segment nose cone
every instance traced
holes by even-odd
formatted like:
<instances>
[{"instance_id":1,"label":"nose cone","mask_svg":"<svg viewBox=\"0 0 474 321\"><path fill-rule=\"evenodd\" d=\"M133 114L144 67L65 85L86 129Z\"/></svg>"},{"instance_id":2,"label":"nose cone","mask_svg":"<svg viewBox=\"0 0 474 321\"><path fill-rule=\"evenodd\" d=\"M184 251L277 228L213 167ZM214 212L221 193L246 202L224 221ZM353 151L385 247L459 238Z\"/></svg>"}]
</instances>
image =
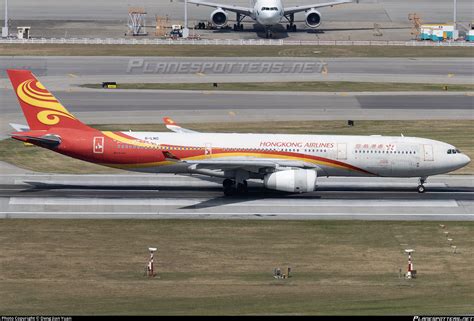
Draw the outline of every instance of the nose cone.
<instances>
[{"instance_id":1,"label":"nose cone","mask_svg":"<svg viewBox=\"0 0 474 321\"><path fill-rule=\"evenodd\" d=\"M460 166L463 167L467 165L471 162L471 160L467 155L463 154L461 155L462 157L460 161Z\"/></svg>"},{"instance_id":2,"label":"nose cone","mask_svg":"<svg viewBox=\"0 0 474 321\"><path fill-rule=\"evenodd\" d=\"M280 21L280 17L278 15L276 11L262 11L262 13L259 18L261 24L266 25L272 25L276 24Z\"/></svg>"}]
</instances>

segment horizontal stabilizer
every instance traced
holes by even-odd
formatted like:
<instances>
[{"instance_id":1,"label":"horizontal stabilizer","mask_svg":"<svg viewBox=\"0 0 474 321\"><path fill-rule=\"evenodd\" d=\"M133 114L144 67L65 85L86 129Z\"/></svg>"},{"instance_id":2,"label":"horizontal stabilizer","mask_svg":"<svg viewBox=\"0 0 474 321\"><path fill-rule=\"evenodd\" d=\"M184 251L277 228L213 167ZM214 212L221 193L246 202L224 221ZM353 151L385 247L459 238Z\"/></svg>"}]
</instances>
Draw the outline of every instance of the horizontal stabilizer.
<instances>
[{"instance_id":1,"label":"horizontal stabilizer","mask_svg":"<svg viewBox=\"0 0 474 321\"><path fill-rule=\"evenodd\" d=\"M48 147L54 147L58 146L61 142L61 138L57 135L50 134L46 134L42 131L33 131L29 132L16 132L9 135L13 138L25 142Z\"/></svg>"}]
</instances>

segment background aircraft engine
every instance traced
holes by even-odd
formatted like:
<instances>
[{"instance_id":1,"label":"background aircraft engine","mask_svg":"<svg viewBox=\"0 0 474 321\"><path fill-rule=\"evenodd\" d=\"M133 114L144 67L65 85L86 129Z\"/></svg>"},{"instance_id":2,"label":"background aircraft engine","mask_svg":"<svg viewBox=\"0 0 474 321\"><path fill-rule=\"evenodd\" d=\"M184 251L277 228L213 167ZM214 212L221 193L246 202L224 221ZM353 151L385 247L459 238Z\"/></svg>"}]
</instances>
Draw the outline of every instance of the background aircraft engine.
<instances>
[{"instance_id":1,"label":"background aircraft engine","mask_svg":"<svg viewBox=\"0 0 474 321\"><path fill-rule=\"evenodd\" d=\"M291 192L299 192L301 193L314 191L316 186L317 174L315 170L293 169L289 170L278 171L273 173L267 174L264 178L264 183L266 188L280 191Z\"/></svg>"},{"instance_id":2,"label":"background aircraft engine","mask_svg":"<svg viewBox=\"0 0 474 321\"><path fill-rule=\"evenodd\" d=\"M321 23L321 13L314 9L312 9L308 11L305 16L305 21L306 25L310 28L317 28Z\"/></svg>"},{"instance_id":3,"label":"background aircraft engine","mask_svg":"<svg viewBox=\"0 0 474 321\"><path fill-rule=\"evenodd\" d=\"M228 17L227 13L223 10L219 8L220 9L217 9L211 13L211 20L214 25L218 27L222 27L226 25L227 23Z\"/></svg>"}]
</instances>

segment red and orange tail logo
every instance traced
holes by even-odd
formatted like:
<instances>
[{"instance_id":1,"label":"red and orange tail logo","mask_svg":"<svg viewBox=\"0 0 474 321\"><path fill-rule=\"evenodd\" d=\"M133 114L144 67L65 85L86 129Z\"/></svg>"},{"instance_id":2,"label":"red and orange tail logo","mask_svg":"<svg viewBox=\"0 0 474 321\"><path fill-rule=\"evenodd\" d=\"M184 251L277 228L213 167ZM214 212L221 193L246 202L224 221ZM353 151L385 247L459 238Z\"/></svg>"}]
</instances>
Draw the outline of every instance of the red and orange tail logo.
<instances>
[{"instance_id":1,"label":"red and orange tail logo","mask_svg":"<svg viewBox=\"0 0 474 321\"><path fill-rule=\"evenodd\" d=\"M26 119L30 128L34 130L41 130L48 129L52 127L73 128L82 129L89 128L74 117L35 77L29 70L7 70L8 74L21 106Z\"/></svg>"}]
</instances>

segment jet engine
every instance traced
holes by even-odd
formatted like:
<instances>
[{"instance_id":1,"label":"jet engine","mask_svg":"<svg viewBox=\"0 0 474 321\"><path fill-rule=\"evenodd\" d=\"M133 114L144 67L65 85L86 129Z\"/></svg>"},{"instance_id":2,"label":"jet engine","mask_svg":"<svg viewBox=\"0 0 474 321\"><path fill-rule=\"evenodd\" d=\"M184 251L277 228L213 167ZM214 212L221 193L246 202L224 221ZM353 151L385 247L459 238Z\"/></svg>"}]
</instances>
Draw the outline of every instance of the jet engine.
<instances>
[{"instance_id":1,"label":"jet engine","mask_svg":"<svg viewBox=\"0 0 474 321\"><path fill-rule=\"evenodd\" d=\"M226 25L227 23L228 18L228 14L223 10L220 8L217 9L211 13L211 17L210 17L213 24L218 27L222 27Z\"/></svg>"},{"instance_id":2,"label":"jet engine","mask_svg":"<svg viewBox=\"0 0 474 321\"><path fill-rule=\"evenodd\" d=\"M280 191L291 192L297 192L301 193L314 191L316 186L317 174L316 170L292 169L287 170L279 171L268 174L264 177L264 184L266 188Z\"/></svg>"},{"instance_id":3,"label":"jet engine","mask_svg":"<svg viewBox=\"0 0 474 321\"><path fill-rule=\"evenodd\" d=\"M310 9L306 14L305 17L305 21L306 25L310 28L317 28L321 23L321 13L314 9Z\"/></svg>"}]
</instances>

